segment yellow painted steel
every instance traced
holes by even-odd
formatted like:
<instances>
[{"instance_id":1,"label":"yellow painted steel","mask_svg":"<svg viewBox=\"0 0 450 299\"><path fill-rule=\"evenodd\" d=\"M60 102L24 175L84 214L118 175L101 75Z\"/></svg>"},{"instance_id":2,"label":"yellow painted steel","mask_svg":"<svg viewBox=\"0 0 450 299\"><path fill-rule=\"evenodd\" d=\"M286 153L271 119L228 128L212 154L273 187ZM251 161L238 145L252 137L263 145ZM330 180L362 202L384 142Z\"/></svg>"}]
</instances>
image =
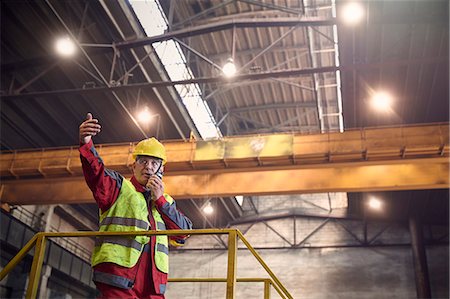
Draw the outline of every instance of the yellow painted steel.
<instances>
[{"instance_id":1,"label":"yellow painted steel","mask_svg":"<svg viewBox=\"0 0 450 299\"><path fill-rule=\"evenodd\" d=\"M243 235L239 230L236 230L237 234L241 240L246 246L257 260L258 260L261 265L266 271L274 282L275 285L281 289L284 294L286 294L287 298L292 299L294 298L289 294L289 293L285 287L283 285L278 279L261 257L246 239Z\"/></svg>"},{"instance_id":2,"label":"yellow painted steel","mask_svg":"<svg viewBox=\"0 0 450 299\"><path fill-rule=\"evenodd\" d=\"M226 299L234 299L235 291L236 280L237 268L237 235L235 230L228 234L228 257L227 276Z\"/></svg>"},{"instance_id":3,"label":"yellow painted steel","mask_svg":"<svg viewBox=\"0 0 450 299\"><path fill-rule=\"evenodd\" d=\"M227 287L226 298L235 298L235 286L236 282L250 282L255 281L264 282L264 298L270 298L270 285L272 285L282 298L293 298L258 254L251 246L239 230L235 229L200 229L198 230L142 231L143 232L41 232L36 234L2 270L0 273L1 280L6 277L11 270L15 267L32 248L36 245L26 296L27 299L36 298L40 276L45 255L46 238L63 237L81 237L104 236L166 235L184 235L187 233L193 235L228 234L229 238L228 243L228 263L227 278L171 278L170 281L176 281L181 282L194 281L227 282ZM237 262L237 238L239 237L267 272L272 279L262 278L236 278Z\"/></svg>"},{"instance_id":4,"label":"yellow painted steel","mask_svg":"<svg viewBox=\"0 0 450 299\"><path fill-rule=\"evenodd\" d=\"M238 278L237 277L236 282L263 282L264 284L264 299L270 299L270 288L272 284L272 280L271 279L263 278ZM227 278L168 278L169 282L227 282ZM281 298L286 298L281 292L278 288L278 290L279 294Z\"/></svg>"},{"instance_id":5,"label":"yellow painted steel","mask_svg":"<svg viewBox=\"0 0 450 299\"><path fill-rule=\"evenodd\" d=\"M31 299L36 298L38 287L40 280L40 276L42 268L45 255L46 238L44 233L37 233L37 236L34 256L31 269L30 274L26 296L27 299Z\"/></svg>"},{"instance_id":6,"label":"yellow painted steel","mask_svg":"<svg viewBox=\"0 0 450 299\"><path fill-rule=\"evenodd\" d=\"M165 176L164 181L166 188L171 195L178 200L192 198L216 196L257 195L310 193L331 192L361 192L391 190L445 189L450 187L449 180L449 164L448 157L387 161L379 162L330 163L321 165L300 165L281 168L265 168L242 171L223 170L221 174L212 174L197 172L193 172L189 175ZM70 177L72 178L15 180L3 181L0 196L1 201L14 205L32 204L85 203L93 202L92 194L87 186L83 177Z\"/></svg>"},{"instance_id":7,"label":"yellow painted steel","mask_svg":"<svg viewBox=\"0 0 450 299\"><path fill-rule=\"evenodd\" d=\"M166 191L177 199L219 196L337 192L341 191L356 192L391 190L409 190L449 188L449 130L448 123L426 125L352 130L346 132L309 135L291 134L282 134L230 137L215 141L182 142L178 141L164 142L168 158L164 180ZM0 201L11 204L45 204L93 202L92 194L84 182L77 147L29 151L2 152L0 159L0 174L1 178ZM108 167L129 176L134 143L118 145L97 145L97 150Z\"/></svg>"},{"instance_id":8,"label":"yellow painted steel","mask_svg":"<svg viewBox=\"0 0 450 299\"><path fill-rule=\"evenodd\" d=\"M270 292L271 280L265 280L264 283L264 299L270 299Z\"/></svg>"},{"instance_id":9,"label":"yellow painted steel","mask_svg":"<svg viewBox=\"0 0 450 299\"><path fill-rule=\"evenodd\" d=\"M275 284L272 283L272 285L274 288L278 293L282 299L286 299L287 298L284 294L282 290Z\"/></svg>"},{"instance_id":10,"label":"yellow painted steel","mask_svg":"<svg viewBox=\"0 0 450 299\"><path fill-rule=\"evenodd\" d=\"M227 278L169 278L169 282L227 282ZM268 281L270 282L271 280L267 278L236 278L236 282L264 282Z\"/></svg>"},{"instance_id":11,"label":"yellow painted steel","mask_svg":"<svg viewBox=\"0 0 450 299\"><path fill-rule=\"evenodd\" d=\"M166 174L168 176L189 172L195 170L204 170L210 173L216 173L225 168L246 168L278 165L312 164L321 164L327 162L348 162L385 159L414 158L423 156L449 155L449 123L439 123L419 126L408 126L384 128L368 128L337 133L316 134L312 135L290 134L253 135L242 137L229 137L214 141L200 141L196 142L170 141L163 142L166 148L168 159ZM45 177L82 175L78 147L56 148L36 150L26 150L9 152L4 150L0 158L0 174L2 178L30 176ZM97 150L108 167L119 171L128 172L133 161L132 154L134 143L122 144L96 145ZM223 149L217 153L216 143L224 144Z\"/></svg>"}]
</instances>

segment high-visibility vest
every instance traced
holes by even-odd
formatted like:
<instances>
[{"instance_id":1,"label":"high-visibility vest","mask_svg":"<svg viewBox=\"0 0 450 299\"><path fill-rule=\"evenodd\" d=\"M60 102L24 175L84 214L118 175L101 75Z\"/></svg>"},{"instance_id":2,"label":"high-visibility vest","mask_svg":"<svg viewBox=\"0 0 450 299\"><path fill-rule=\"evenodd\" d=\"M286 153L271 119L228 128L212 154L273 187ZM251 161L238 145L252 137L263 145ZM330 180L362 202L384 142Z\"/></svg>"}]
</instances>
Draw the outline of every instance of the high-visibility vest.
<instances>
[{"instance_id":1,"label":"high-visibility vest","mask_svg":"<svg viewBox=\"0 0 450 299\"><path fill-rule=\"evenodd\" d=\"M150 228L148 208L144 195L136 190L132 183L124 178L117 201L106 211L100 214L100 232L118 232L143 231L151 229L155 230L165 230L166 226L161 216L153 203L151 210L156 224L156 228ZM121 266L130 268L136 265L143 250L145 245L150 241L150 237L146 236L136 236L134 237L97 237L92 257L92 266L105 262L109 262L117 264ZM157 235L154 251L154 258L157 269L164 273L168 273L169 266L168 259L168 238L164 235ZM173 199L165 193L164 196L169 203L173 203Z\"/></svg>"}]
</instances>

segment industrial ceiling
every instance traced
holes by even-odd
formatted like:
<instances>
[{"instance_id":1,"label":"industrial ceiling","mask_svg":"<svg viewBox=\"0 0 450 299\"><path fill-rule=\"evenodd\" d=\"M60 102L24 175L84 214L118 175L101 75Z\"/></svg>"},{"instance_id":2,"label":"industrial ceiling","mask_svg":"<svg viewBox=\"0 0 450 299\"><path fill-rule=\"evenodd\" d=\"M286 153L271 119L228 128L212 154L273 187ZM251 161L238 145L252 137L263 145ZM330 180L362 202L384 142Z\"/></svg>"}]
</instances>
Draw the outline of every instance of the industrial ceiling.
<instances>
[{"instance_id":1,"label":"industrial ceiling","mask_svg":"<svg viewBox=\"0 0 450 299\"><path fill-rule=\"evenodd\" d=\"M344 22L342 10L347 1L320 0L282 1L232 0L160 1L160 7L168 22L168 31L149 38L129 1L84 0L74 1L33 0L29 1L2 0L1 8L1 149L8 151L78 145L78 126L89 111L102 123L102 133L94 139L97 144L136 142L148 136L156 136L162 140L177 139L188 140L192 135L201 140L201 135L175 86L196 83L222 136L286 132L313 134L344 131L353 128L449 122L449 77L448 67L449 1L362 1L364 13L363 22L350 26ZM426 190L384 193L401 208L414 198L422 198L427 217L448 224L448 190ZM176 40L193 75L175 85L153 47L157 42ZM243 212L232 199L213 198L226 212L222 218L206 226L224 226L238 218ZM68 36L77 41L78 50L74 58L61 58L54 53L54 40L61 36ZM375 112L369 103L371 95L380 88L394 95L392 109L385 113ZM199 227L204 219L199 210L205 200L189 200L178 203L194 220ZM136 121L136 113L145 105L158 117L158 124L144 125ZM233 78L225 79L219 68L231 58L236 64L239 73ZM349 193L349 207L356 213L364 193ZM408 216L402 211L395 215L401 220ZM95 210L92 205L84 210Z\"/></svg>"}]
</instances>

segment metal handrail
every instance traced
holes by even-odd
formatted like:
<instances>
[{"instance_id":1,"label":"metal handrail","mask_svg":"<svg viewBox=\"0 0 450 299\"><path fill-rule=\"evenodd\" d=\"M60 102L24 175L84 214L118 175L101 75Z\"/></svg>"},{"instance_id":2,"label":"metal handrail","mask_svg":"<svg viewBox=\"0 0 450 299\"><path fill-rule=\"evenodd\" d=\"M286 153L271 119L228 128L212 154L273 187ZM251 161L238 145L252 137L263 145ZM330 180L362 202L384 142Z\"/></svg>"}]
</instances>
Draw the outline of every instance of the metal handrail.
<instances>
[{"instance_id":1,"label":"metal handrail","mask_svg":"<svg viewBox=\"0 0 450 299\"><path fill-rule=\"evenodd\" d=\"M273 286L280 296L281 298L286 299L286 298L282 291L275 285L273 280L269 278L238 278L237 277L236 282L263 282L264 284L264 299L270 299L270 287ZM228 280L225 278L169 278L168 281L171 282L225 282Z\"/></svg>"},{"instance_id":2,"label":"metal handrail","mask_svg":"<svg viewBox=\"0 0 450 299\"><path fill-rule=\"evenodd\" d=\"M13 217L27 225L36 232L42 229L36 228L36 222L38 222L38 226L43 227L48 227L47 231L54 232L59 232L59 229L51 225L47 225L47 221L44 220L34 213L26 209L21 206L16 206L11 214ZM84 261L89 262L91 253L89 250L87 250L75 241L69 240L65 240L57 239L55 242L68 251L84 260Z\"/></svg>"},{"instance_id":3,"label":"metal handrail","mask_svg":"<svg viewBox=\"0 0 450 299\"><path fill-rule=\"evenodd\" d=\"M171 236L186 235L187 230L167 230L163 231L122 232L41 232L36 234L3 269L0 273L0 280L3 280L6 276L26 255L36 245L34 256L30 273L29 282L26 294L26 299L32 299L36 298L39 282L45 254L45 247L47 238L62 237L68 238L73 237L117 236L140 236L163 235ZM294 299L291 295L267 265L238 229L200 229L196 230L189 230L188 235L207 235L228 234L228 256L227 277L223 279L226 283L226 299L235 299L235 286L237 281L244 281L247 279L236 279L237 269L237 240L239 237L242 241L266 271L270 277L270 282L265 283L265 295L271 284L275 288L282 298ZM217 279L209 278L213 281ZM222 278L218 279L222 282Z\"/></svg>"}]
</instances>

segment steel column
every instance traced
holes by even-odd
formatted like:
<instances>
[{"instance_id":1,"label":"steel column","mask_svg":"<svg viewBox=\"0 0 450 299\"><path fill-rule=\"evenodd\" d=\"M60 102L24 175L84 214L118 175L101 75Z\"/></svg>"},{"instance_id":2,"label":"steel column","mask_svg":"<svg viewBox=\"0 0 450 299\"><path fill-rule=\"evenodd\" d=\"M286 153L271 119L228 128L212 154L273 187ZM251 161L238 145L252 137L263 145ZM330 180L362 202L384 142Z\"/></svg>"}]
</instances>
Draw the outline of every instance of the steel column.
<instances>
[{"instance_id":1,"label":"steel column","mask_svg":"<svg viewBox=\"0 0 450 299\"><path fill-rule=\"evenodd\" d=\"M229 232L228 237L228 263L227 274L227 278L226 299L235 299L236 274L237 276L237 234L236 230Z\"/></svg>"},{"instance_id":2,"label":"steel column","mask_svg":"<svg viewBox=\"0 0 450 299\"><path fill-rule=\"evenodd\" d=\"M415 205L413 205L412 215L410 215L409 220L409 226L411 238L411 244L413 256L413 262L414 266L417 298L431 298L431 294L426 253L425 245L423 239L423 234L421 222L417 213Z\"/></svg>"}]
</instances>

